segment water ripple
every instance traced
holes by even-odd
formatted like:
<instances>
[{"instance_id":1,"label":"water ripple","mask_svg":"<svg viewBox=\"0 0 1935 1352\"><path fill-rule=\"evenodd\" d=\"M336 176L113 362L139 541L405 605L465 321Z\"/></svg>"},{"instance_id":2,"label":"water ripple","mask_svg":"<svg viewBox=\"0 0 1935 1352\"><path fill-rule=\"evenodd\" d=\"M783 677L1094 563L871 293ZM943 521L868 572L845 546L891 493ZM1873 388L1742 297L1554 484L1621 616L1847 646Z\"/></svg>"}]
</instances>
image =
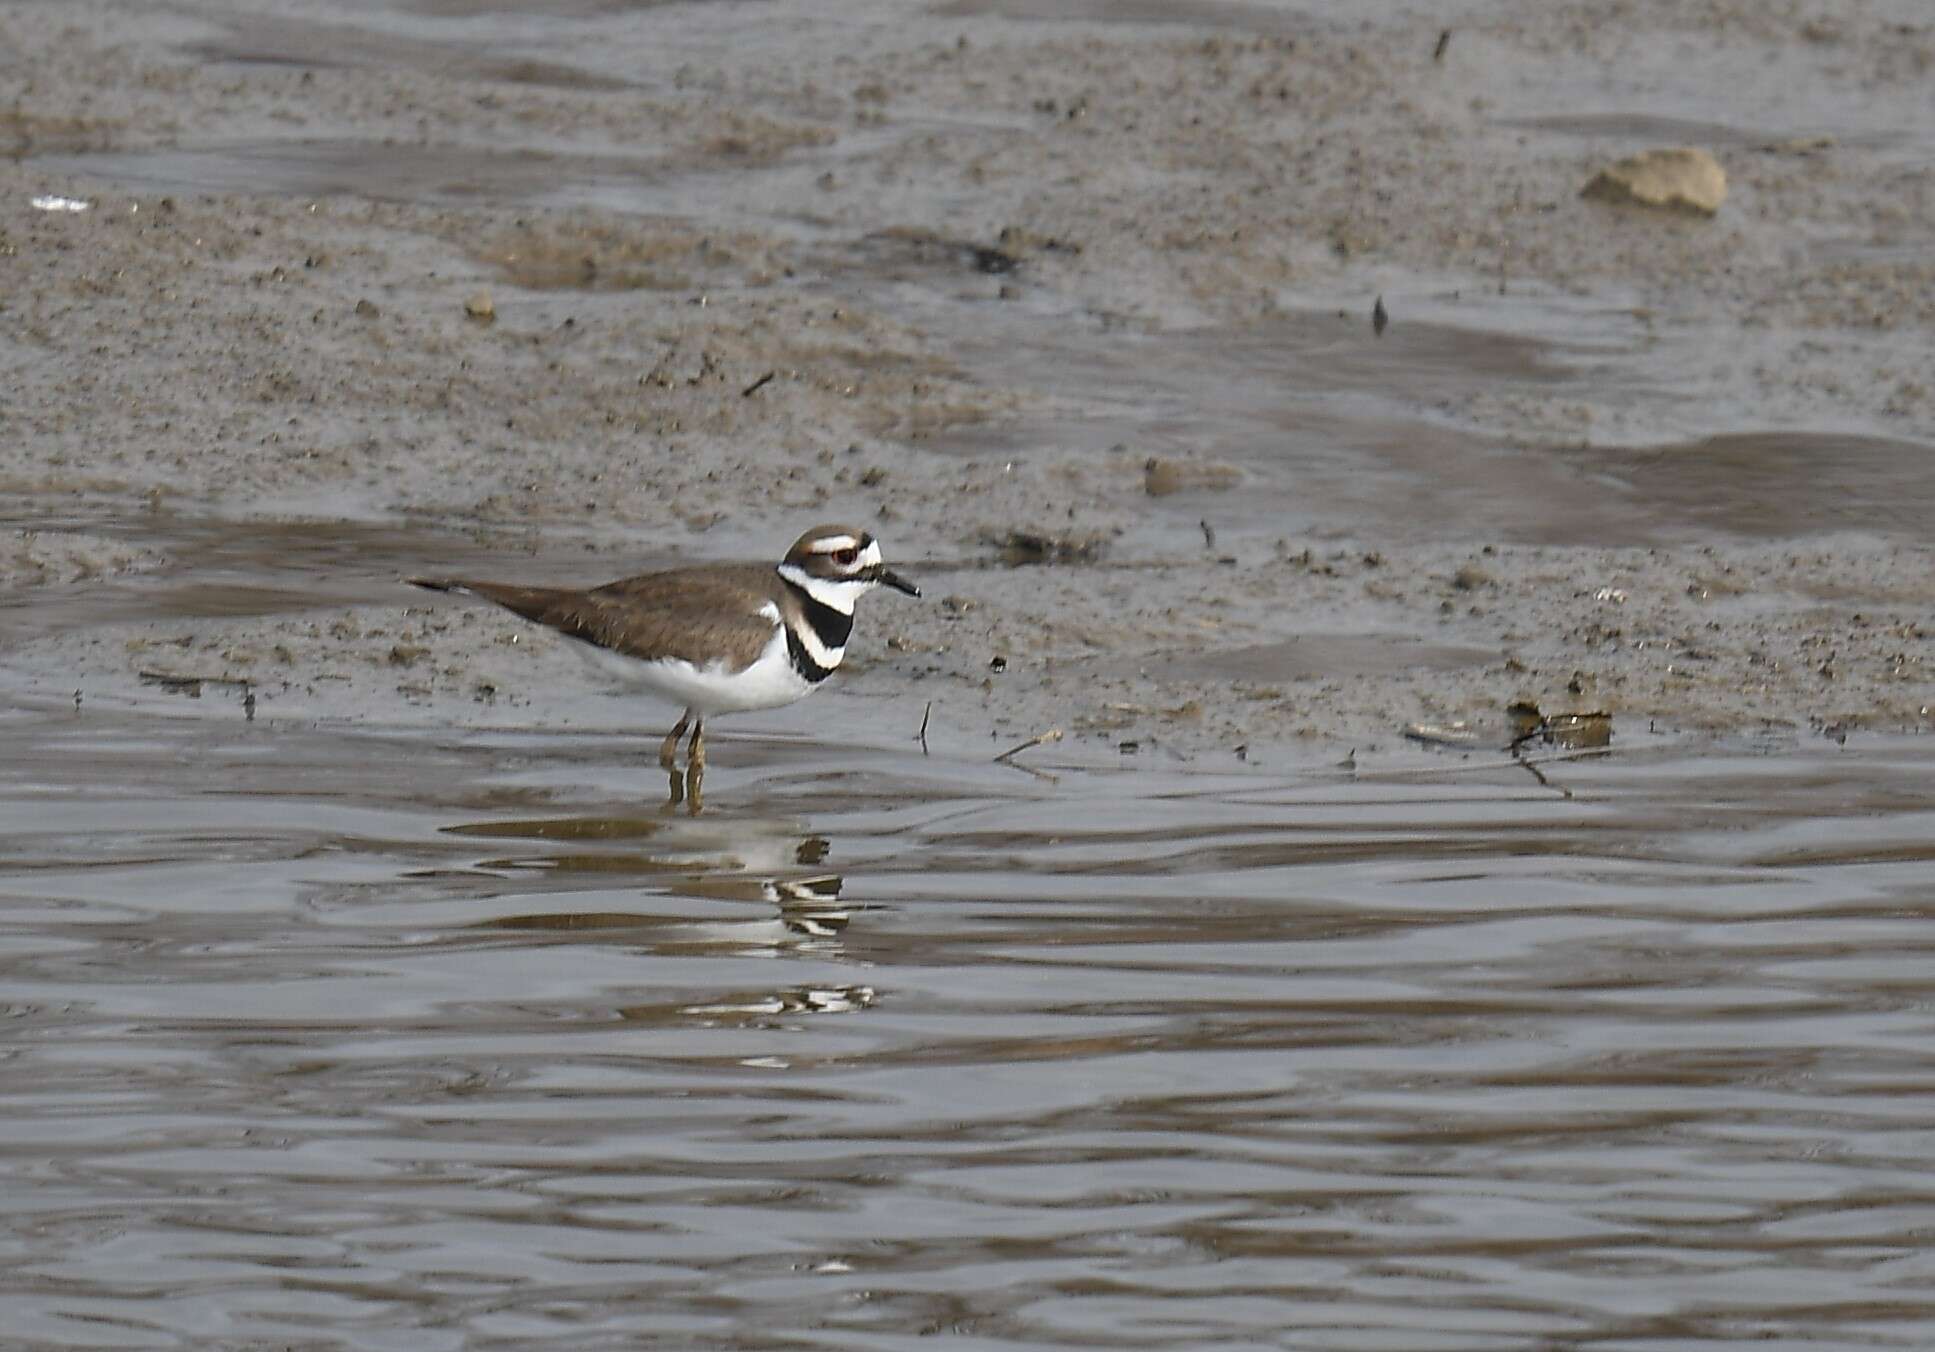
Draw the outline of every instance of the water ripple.
<instances>
[{"instance_id":1,"label":"water ripple","mask_svg":"<svg viewBox=\"0 0 1935 1352\"><path fill-rule=\"evenodd\" d=\"M1816 756L1587 761L1568 767L1569 802L1508 774L1303 780L1069 771L1055 787L880 753L794 755L785 771L734 781L729 741L712 814L693 820L558 791L555 811L478 812L502 779L602 753L560 740L428 757L414 796L398 787L409 745L286 732L275 764L194 724L162 731L13 723L0 794L0 1321L31 1347L910 1347L938 1336L977 1346L1475 1349L1924 1346L1935 1340L1935 983L1929 962L1931 757L1911 744ZM218 779L225 758L249 768L246 798L179 782L180 738ZM381 791L355 793L357 757L390 761Z\"/></svg>"}]
</instances>

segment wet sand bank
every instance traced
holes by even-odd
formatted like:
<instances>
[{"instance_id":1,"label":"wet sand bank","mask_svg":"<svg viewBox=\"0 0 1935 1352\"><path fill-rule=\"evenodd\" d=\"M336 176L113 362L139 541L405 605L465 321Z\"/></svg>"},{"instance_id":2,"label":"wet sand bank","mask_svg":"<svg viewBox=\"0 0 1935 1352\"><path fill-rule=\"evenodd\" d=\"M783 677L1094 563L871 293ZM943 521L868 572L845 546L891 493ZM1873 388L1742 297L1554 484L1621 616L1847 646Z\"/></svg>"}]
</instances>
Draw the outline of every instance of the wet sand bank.
<instances>
[{"instance_id":1,"label":"wet sand bank","mask_svg":"<svg viewBox=\"0 0 1935 1352\"><path fill-rule=\"evenodd\" d=\"M506 9L380 6L328 15L215 5L183 14L90 3L3 9L16 157L0 168L0 243L7 253L4 525L43 533L13 548L9 681L143 703L138 673L159 648L199 672L257 681L266 711L464 720L480 689L593 688L492 616L426 607L387 578L282 537L395 530L395 575L458 551L527 576L591 581L690 558L763 557L816 519L867 521L939 604L869 606L848 684L896 728L934 701L951 727L990 740L1059 727L1106 747L1164 745L1189 758L1387 746L1408 721L1493 720L1509 701L1610 710L1622 729L1795 735L1928 726L1934 484L1927 129L1917 72L1935 40L1910 8L1849 7L1796 30L1744 6L1636 6L1611 26L1581 9L1475 4L1430 27L1397 5L1330 20L1257 5L1083 14L957 4L892 21L861 4L803 25L781 8L585 8L541 20ZM1731 175L1721 214L1699 221L1579 199L1593 165L1664 138L1712 147ZM238 548L218 578L170 541L232 528ZM1013 534L1069 543L1088 562L1014 568ZM88 201L82 213L36 209L45 193Z\"/></svg>"}]
</instances>

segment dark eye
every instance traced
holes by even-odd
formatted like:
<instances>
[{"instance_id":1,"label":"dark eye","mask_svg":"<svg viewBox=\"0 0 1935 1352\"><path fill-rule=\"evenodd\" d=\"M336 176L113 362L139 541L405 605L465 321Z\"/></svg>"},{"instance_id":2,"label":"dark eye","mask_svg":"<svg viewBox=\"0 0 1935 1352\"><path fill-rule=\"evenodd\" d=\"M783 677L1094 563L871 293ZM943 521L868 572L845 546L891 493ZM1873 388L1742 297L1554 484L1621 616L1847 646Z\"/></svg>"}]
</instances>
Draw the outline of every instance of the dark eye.
<instances>
[{"instance_id":1,"label":"dark eye","mask_svg":"<svg viewBox=\"0 0 1935 1352\"><path fill-rule=\"evenodd\" d=\"M837 564L844 567L849 567L855 564L858 558L858 550L854 548L845 548L833 552L832 557Z\"/></svg>"}]
</instances>

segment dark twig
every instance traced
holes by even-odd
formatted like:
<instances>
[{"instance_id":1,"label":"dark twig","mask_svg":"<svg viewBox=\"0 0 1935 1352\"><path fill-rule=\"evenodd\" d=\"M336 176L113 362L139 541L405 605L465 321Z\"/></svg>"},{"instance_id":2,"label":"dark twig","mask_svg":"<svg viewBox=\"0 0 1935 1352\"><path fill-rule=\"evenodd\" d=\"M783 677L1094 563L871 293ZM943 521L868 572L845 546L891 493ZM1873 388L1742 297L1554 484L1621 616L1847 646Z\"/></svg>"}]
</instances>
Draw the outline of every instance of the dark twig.
<instances>
[{"instance_id":1,"label":"dark twig","mask_svg":"<svg viewBox=\"0 0 1935 1352\"><path fill-rule=\"evenodd\" d=\"M757 392L776 377L776 371L769 370L761 375L742 390L742 397L749 397Z\"/></svg>"},{"instance_id":2,"label":"dark twig","mask_svg":"<svg viewBox=\"0 0 1935 1352\"><path fill-rule=\"evenodd\" d=\"M927 731L932 709L932 700L927 702L918 734L918 738L923 751L923 755L929 754L927 739Z\"/></svg>"},{"instance_id":3,"label":"dark twig","mask_svg":"<svg viewBox=\"0 0 1935 1352\"><path fill-rule=\"evenodd\" d=\"M1548 721L1542 718L1526 731L1511 740L1504 749L1516 758L1527 743L1547 735L1549 728Z\"/></svg>"},{"instance_id":4,"label":"dark twig","mask_svg":"<svg viewBox=\"0 0 1935 1352\"><path fill-rule=\"evenodd\" d=\"M1516 763L1530 773L1540 785L1558 792L1564 799L1571 800L1574 795L1570 789L1563 786L1553 784L1534 762L1515 755L1514 759Z\"/></svg>"}]
</instances>

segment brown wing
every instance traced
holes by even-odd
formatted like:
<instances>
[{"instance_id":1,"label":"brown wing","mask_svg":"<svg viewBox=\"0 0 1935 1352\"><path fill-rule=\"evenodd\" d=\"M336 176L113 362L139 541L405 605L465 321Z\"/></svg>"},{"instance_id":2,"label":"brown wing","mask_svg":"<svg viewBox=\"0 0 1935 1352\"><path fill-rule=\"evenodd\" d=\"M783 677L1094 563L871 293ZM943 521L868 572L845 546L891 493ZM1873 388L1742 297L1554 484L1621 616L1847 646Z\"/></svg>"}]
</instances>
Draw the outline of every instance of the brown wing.
<instances>
[{"instance_id":1,"label":"brown wing","mask_svg":"<svg viewBox=\"0 0 1935 1352\"><path fill-rule=\"evenodd\" d=\"M758 612L773 573L755 566L683 570L626 578L589 590L529 587L470 580L434 581L412 579L418 585L446 591L460 590L479 595L523 617L569 636L640 659L679 658L699 664L723 654L735 671L754 661L772 638L774 622ZM748 587L758 598L749 609Z\"/></svg>"}]
</instances>

